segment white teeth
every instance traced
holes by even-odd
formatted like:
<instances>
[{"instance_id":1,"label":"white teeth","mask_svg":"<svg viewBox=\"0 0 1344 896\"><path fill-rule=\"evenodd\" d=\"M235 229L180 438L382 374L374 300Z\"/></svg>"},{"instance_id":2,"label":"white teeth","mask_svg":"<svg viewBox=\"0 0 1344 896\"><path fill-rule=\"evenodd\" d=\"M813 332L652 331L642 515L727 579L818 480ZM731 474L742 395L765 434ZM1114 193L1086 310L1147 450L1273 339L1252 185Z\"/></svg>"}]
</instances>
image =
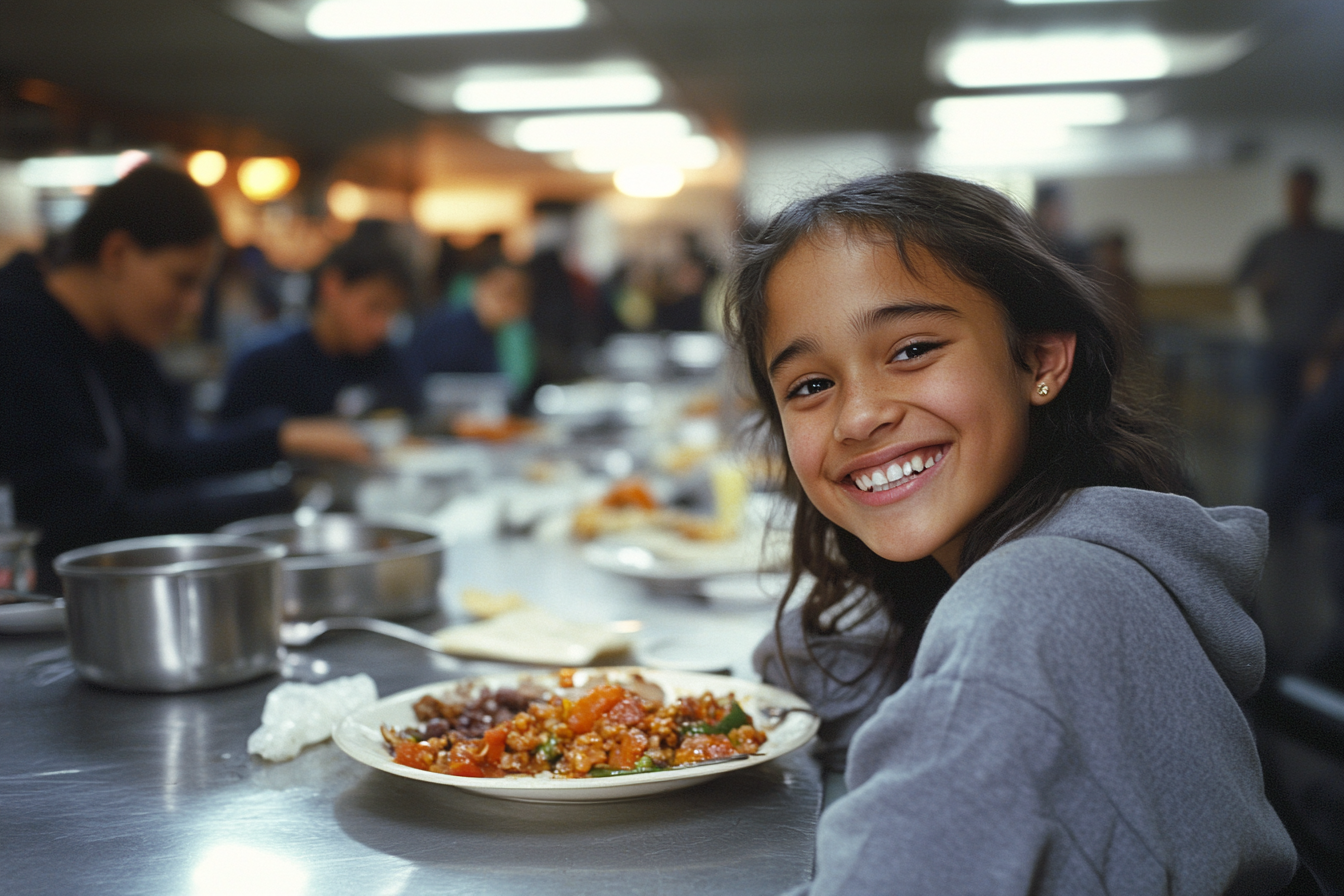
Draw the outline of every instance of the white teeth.
<instances>
[{"instance_id":1,"label":"white teeth","mask_svg":"<svg viewBox=\"0 0 1344 896\"><path fill-rule=\"evenodd\" d=\"M925 471L943 459L944 453L940 450L935 456L927 459L915 456L904 463L894 463L884 469L876 469L869 473L855 476L853 480L856 486L864 491L883 491L895 486L902 478Z\"/></svg>"}]
</instances>

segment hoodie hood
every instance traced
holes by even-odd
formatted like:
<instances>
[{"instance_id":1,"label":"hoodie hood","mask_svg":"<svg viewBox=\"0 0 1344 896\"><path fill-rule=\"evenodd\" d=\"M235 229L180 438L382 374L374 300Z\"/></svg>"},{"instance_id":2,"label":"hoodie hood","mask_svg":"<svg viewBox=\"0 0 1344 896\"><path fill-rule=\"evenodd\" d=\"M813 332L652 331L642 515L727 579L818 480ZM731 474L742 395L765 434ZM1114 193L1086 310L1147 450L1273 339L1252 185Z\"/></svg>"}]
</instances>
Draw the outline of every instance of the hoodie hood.
<instances>
[{"instance_id":1,"label":"hoodie hood","mask_svg":"<svg viewBox=\"0 0 1344 896\"><path fill-rule=\"evenodd\" d=\"M1265 651L1262 633L1249 614L1268 549L1268 516L1261 510L1243 506L1208 508L1179 495L1112 487L1083 488L1070 496L1050 518L1027 534L1069 537L1111 548L1132 558L1158 579L1176 602L1207 655L1237 700L1248 698L1260 684L1265 670Z\"/></svg>"}]
</instances>

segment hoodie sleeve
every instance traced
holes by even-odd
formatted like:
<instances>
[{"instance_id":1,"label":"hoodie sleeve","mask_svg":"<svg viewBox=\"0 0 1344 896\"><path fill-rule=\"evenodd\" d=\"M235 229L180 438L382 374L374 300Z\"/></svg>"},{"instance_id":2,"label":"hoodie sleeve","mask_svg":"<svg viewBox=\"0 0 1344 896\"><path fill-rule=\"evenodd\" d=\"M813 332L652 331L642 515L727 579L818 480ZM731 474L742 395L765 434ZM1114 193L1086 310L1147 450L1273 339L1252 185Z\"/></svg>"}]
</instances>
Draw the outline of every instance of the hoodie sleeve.
<instances>
[{"instance_id":1,"label":"hoodie sleeve","mask_svg":"<svg viewBox=\"0 0 1344 896\"><path fill-rule=\"evenodd\" d=\"M847 773L848 795L828 810L819 831L817 873L810 892L814 895L896 891L911 894L983 893L1020 894L1047 892L1082 894L1114 892L1167 893L1166 872L1106 799L1105 793L1074 758L1065 727L1040 706L989 683L930 677L908 683L856 737ZM1089 859L1078 841L1106 844L1101 862Z\"/></svg>"},{"instance_id":2,"label":"hoodie sleeve","mask_svg":"<svg viewBox=\"0 0 1344 896\"><path fill-rule=\"evenodd\" d=\"M843 769L847 750L854 731L874 713L881 701L895 690L899 683L889 665L883 662L883 652L888 642L882 620L873 616L855 628L836 635L807 637L804 633L800 613L792 609L780 619L775 631L763 638L753 652L753 666L765 682L796 693L805 699L818 712L821 723L816 751L828 769Z\"/></svg>"}]
</instances>

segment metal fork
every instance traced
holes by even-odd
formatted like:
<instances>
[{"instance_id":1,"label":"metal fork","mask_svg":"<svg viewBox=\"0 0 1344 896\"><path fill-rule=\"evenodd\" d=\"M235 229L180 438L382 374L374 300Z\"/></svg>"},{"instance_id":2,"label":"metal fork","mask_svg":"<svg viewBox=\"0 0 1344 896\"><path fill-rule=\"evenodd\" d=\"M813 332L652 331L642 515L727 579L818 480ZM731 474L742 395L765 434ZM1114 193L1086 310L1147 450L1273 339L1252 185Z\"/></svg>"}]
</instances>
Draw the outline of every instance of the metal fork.
<instances>
[{"instance_id":1,"label":"metal fork","mask_svg":"<svg viewBox=\"0 0 1344 896\"><path fill-rule=\"evenodd\" d=\"M379 619L364 617L331 617L309 622L286 622L281 625L281 643L288 647L305 647L328 632L339 630L354 630L371 632L404 641L440 653L444 653L437 639L416 629Z\"/></svg>"},{"instance_id":2,"label":"metal fork","mask_svg":"<svg viewBox=\"0 0 1344 896\"><path fill-rule=\"evenodd\" d=\"M808 714L820 718L819 713L809 707L793 706L789 707L771 706L766 706L759 709L771 728L776 727L787 716L796 712Z\"/></svg>"}]
</instances>

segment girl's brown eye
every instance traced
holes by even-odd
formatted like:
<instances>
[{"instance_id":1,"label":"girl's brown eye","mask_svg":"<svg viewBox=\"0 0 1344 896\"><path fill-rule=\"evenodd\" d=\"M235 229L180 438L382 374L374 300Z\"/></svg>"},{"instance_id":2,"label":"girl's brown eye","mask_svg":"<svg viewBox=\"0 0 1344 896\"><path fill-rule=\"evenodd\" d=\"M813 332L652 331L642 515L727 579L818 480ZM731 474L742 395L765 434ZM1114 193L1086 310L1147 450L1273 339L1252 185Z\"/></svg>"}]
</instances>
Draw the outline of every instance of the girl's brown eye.
<instances>
[{"instance_id":1,"label":"girl's brown eye","mask_svg":"<svg viewBox=\"0 0 1344 896\"><path fill-rule=\"evenodd\" d=\"M817 394L829 388L833 385L832 381L822 378L811 378L800 383L789 391L786 395L786 399L797 397L804 397Z\"/></svg>"},{"instance_id":2,"label":"girl's brown eye","mask_svg":"<svg viewBox=\"0 0 1344 896\"><path fill-rule=\"evenodd\" d=\"M942 343L932 342L917 342L903 346L900 350L896 352L892 359L894 361L903 361L914 360L923 356L941 347Z\"/></svg>"}]
</instances>

